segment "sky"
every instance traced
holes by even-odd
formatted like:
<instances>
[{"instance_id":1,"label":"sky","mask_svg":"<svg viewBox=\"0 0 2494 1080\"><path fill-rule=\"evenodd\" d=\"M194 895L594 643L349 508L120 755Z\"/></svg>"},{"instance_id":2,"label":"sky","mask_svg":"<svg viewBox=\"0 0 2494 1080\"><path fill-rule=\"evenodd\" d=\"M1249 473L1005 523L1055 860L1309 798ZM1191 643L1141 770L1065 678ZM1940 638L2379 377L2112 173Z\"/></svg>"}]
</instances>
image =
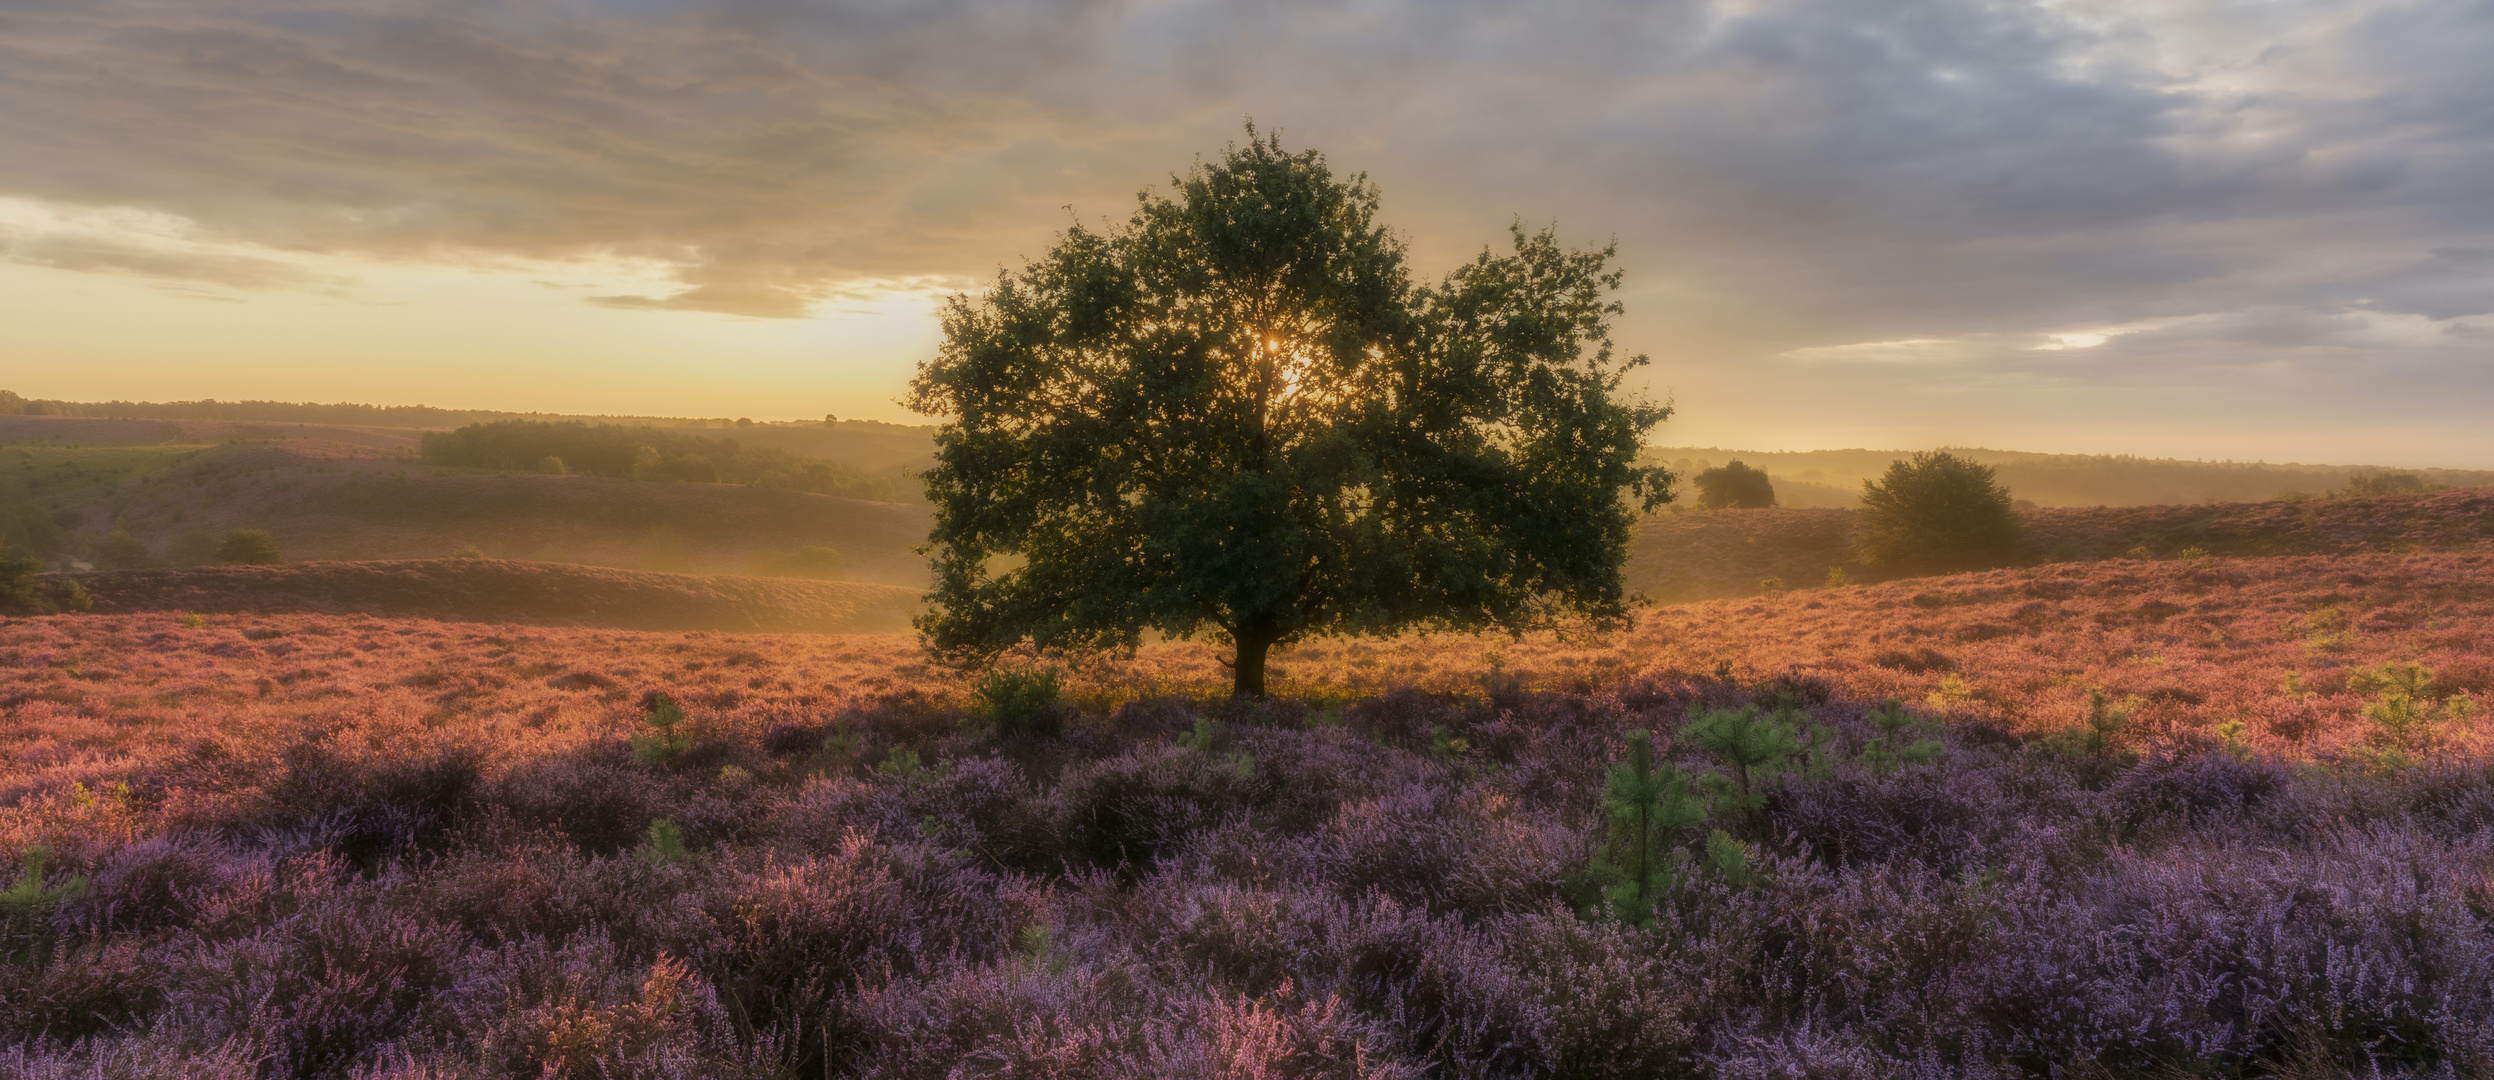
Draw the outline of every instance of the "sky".
<instances>
[{"instance_id":1,"label":"sky","mask_svg":"<svg viewBox=\"0 0 2494 1080\"><path fill-rule=\"evenodd\" d=\"M1677 406L1656 442L1764 449L1954 446L2494 468L2494 2L1957 2L1953 0L1606 2L1043 0L0 0L0 389L64 399L263 398L665 415L840 416L923 423L895 401L940 340L935 305L1039 254L1067 224L1122 221L1138 193L1239 139L1244 119L1375 181L1419 272L1433 277L1525 222L1581 247L1616 242L1627 277L1619 345L1652 356L1640 389Z\"/></svg>"}]
</instances>

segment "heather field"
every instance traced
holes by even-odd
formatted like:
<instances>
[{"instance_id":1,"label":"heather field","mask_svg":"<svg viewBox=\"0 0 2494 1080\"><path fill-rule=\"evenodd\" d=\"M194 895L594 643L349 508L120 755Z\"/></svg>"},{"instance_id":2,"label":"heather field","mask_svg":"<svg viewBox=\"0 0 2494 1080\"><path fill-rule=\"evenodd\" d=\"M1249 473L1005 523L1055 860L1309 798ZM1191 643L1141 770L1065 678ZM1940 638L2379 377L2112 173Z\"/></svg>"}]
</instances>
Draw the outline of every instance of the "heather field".
<instances>
[{"instance_id":1,"label":"heather field","mask_svg":"<svg viewBox=\"0 0 2494 1080\"><path fill-rule=\"evenodd\" d=\"M1279 655L1275 701L1235 707L1213 649L1182 641L1043 681L973 681L926 665L909 638L539 628L342 615L88 614L0 623L0 848L19 858L0 913L0 1076L1508 1077L2479 1076L2494 1074L2494 782L2480 701L2494 691L2494 553L2459 551L2069 563L1651 609L1624 635L1326 642ZM1605 783L1645 730L1701 809L1671 827L1669 880L1640 926L1603 900L1596 866L1620 850Z\"/></svg>"}]
</instances>

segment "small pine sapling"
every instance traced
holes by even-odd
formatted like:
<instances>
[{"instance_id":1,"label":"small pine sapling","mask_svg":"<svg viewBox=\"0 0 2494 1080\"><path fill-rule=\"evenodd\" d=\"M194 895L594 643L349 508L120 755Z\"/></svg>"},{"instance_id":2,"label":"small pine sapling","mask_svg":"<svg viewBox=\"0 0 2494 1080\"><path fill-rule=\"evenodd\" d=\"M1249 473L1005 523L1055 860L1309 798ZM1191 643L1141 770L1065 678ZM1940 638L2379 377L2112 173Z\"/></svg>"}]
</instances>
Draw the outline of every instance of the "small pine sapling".
<instances>
[{"instance_id":1,"label":"small pine sapling","mask_svg":"<svg viewBox=\"0 0 2494 1080\"><path fill-rule=\"evenodd\" d=\"M2431 753L2444 745L2453 729L2467 727L2473 720L2477 703L2463 693L2438 698L2434 693L2434 673L2421 663L2394 661L2353 673L2348 680L2349 690L2374 698L2364 706L2364 716L2375 725L2358 752L2377 768L2392 772L2412 764L2415 755Z\"/></svg>"},{"instance_id":2,"label":"small pine sapling","mask_svg":"<svg viewBox=\"0 0 2494 1080\"><path fill-rule=\"evenodd\" d=\"M1610 768L1601 807L1606 823L1606 843L1589 864L1588 873L1600 887L1600 901L1587 907L1589 916L1610 918L1640 928L1652 925L1656 908L1678 889L1688 853L1673 843L1680 832L1705 820L1704 802L1690 791L1688 780L1672 762L1654 762L1649 731L1627 731L1628 758Z\"/></svg>"},{"instance_id":3,"label":"small pine sapling","mask_svg":"<svg viewBox=\"0 0 2494 1080\"><path fill-rule=\"evenodd\" d=\"M1746 815L1762 806L1764 783L1789 768L1797 757L1809 762L1813 772L1828 768L1826 748L1832 745L1832 731L1806 723L1806 715L1787 698L1773 713L1763 713L1753 705L1737 709L1706 709L1698 712L1682 730L1681 740L1715 756L1727 766L1728 773L1707 773L1698 780L1712 797L1714 811L1729 815Z\"/></svg>"},{"instance_id":4,"label":"small pine sapling","mask_svg":"<svg viewBox=\"0 0 2494 1080\"><path fill-rule=\"evenodd\" d=\"M2101 689L2092 689L2089 694L2088 713L2082 721L2065 729L2048 744L2065 756L2104 765L2126 761L2131 756L2125 751L2122 738L2130 718L2139 706L2139 700L2131 696L2116 701Z\"/></svg>"},{"instance_id":5,"label":"small pine sapling","mask_svg":"<svg viewBox=\"0 0 2494 1080\"><path fill-rule=\"evenodd\" d=\"M1931 725L1905 708L1899 700L1892 697L1868 714L1867 719L1878 734L1866 743L1862 757L1864 763L1874 775L1885 776L1905 765L1930 763L1945 754L1944 744L1936 738L1925 737L1931 732Z\"/></svg>"},{"instance_id":6,"label":"small pine sapling","mask_svg":"<svg viewBox=\"0 0 2494 1080\"><path fill-rule=\"evenodd\" d=\"M1198 717L1190 731L1181 733L1175 739L1180 745L1210 757L1215 756L1215 748L1222 735L1222 724L1208 717ZM1242 782L1253 775L1255 760L1252 755L1242 752L1227 755L1224 762L1230 771Z\"/></svg>"},{"instance_id":7,"label":"small pine sapling","mask_svg":"<svg viewBox=\"0 0 2494 1080\"><path fill-rule=\"evenodd\" d=\"M644 698L645 713L641 721L648 730L630 739L636 759L644 765L656 766L671 763L690 748L690 736L679 729L685 717L683 709L670 695L654 692Z\"/></svg>"},{"instance_id":8,"label":"small pine sapling","mask_svg":"<svg viewBox=\"0 0 2494 1080\"><path fill-rule=\"evenodd\" d=\"M1757 883L1757 874L1749 868L1749 847L1723 830L1717 829L1710 832L1705 845L1705 864L1726 884L1735 889L1745 889Z\"/></svg>"},{"instance_id":9,"label":"small pine sapling","mask_svg":"<svg viewBox=\"0 0 2494 1080\"><path fill-rule=\"evenodd\" d=\"M906 781L917 779L928 771L918 753L913 749L894 747L876 768L877 772L891 779Z\"/></svg>"},{"instance_id":10,"label":"small pine sapling","mask_svg":"<svg viewBox=\"0 0 2494 1080\"><path fill-rule=\"evenodd\" d=\"M1053 929L1045 924L1036 922L1024 927L1017 937L1017 960L1029 970L1061 974L1069 970L1072 965L1071 958L1059 946Z\"/></svg>"},{"instance_id":11,"label":"small pine sapling","mask_svg":"<svg viewBox=\"0 0 2494 1080\"><path fill-rule=\"evenodd\" d=\"M45 921L59 905L82 894L88 888L84 876L70 875L57 884L47 886L49 848L38 843L22 850L19 857L21 869L19 880L10 888L0 891L0 947L7 956L23 961L44 951Z\"/></svg>"},{"instance_id":12,"label":"small pine sapling","mask_svg":"<svg viewBox=\"0 0 2494 1080\"><path fill-rule=\"evenodd\" d=\"M999 738L1019 736L1053 737L1060 731L1064 714L1060 676L1055 669L1033 671L1000 670L989 672L973 689L976 717L989 724Z\"/></svg>"},{"instance_id":13,"label":"small pine sapling","mask_svg":"<svg viewBox=\"0 0 2494 1080\"><path fill-rule=\"evenodd\" d=\"M683 838L680 826L670 818L661 817L652 821L644 833L644 844L639 853L643 860L658 866L679 865L690 859L691 853Z\"/></svg>"}]
</instances>

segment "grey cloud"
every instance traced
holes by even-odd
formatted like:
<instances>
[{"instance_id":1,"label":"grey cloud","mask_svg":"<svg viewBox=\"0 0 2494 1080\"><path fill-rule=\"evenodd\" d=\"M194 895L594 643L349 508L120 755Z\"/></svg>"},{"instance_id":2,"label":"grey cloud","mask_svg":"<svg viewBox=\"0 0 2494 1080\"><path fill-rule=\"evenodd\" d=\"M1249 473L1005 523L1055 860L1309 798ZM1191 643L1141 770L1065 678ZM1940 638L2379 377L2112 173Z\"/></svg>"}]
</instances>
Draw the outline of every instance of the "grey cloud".
<instances>
[{"instance_id":1,"label":"grey cloud","mask_svg":"<svg viewBox=\"0 0 2494 1080\"><path fill-rule=\"evenodd\" d=\"M789 317L876 278L973 282L1039 248L1067 216L1122 216L1133 191L1233 137L1244 114L1377 177L1422 261L1443 263L1496 236L1513 214L1587 241L1617 236L1635 282L1629 341L1682 368L1747 364L1796 349L1907 339L2029 341L2041 334L2154 323L2096 349L2042 354L2004 343L1963 360L2010 380L2108 379L2397 353L2464 373L2477 340L2454 329L2386 339L2363 312L2449 319L2494 311L2494 270L2465 252L2494 244L2494 7L2457 3L2003 5L1959 0L1491 4L1405 0L1245 3L731 0L626 3L369 0L67 0L0 7L0 195L174 212L220 234L279 249L413 259L628 258L671 268L674 291L588 298L604 306Z\"/></svg>"}]
</instances>

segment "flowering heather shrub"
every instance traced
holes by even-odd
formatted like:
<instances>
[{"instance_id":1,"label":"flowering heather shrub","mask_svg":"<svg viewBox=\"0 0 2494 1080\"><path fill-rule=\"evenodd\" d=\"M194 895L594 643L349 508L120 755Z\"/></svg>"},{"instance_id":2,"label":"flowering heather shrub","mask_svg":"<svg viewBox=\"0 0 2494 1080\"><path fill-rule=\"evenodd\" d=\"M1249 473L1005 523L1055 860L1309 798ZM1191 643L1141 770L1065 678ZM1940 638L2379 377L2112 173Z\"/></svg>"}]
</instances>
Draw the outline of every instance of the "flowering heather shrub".
<instances>
[{"instance_id":1,"label":"flowering heather shrub","mask_svg":"<svg viewBox=\"0 0 2494 1080\"><path fill-rule=\"evenodd\" d=\"M1284 696L1238 707L1209 649L1176 644L1066 675L1057 734L1001 733L976 714L971 682L925 668L906 639L566 631L323 616L61 616L0 623L0 883L29 898L0 912L0 1075L42 1077L950 1077L1730 1077L2494 1075L2494 765L2465 706L2493 689L2494 558L2440 555L2048 567L1665 609L1612 641L1448 638L1309 644L1279 658ZM1572 885L1614 839L1604 795L1637 730L1710 806L1669 840L1690 862L1642 928L1582 911ZM2389 767L2373 755L2391 699L2438 724L2438 742ZM2097 698L2131 712L2100 751L2059 740ZM669 755L635 755L653 691L678 703ZM1777 766L1734 775L1758 724L1790 736Z\"/></svg>"}]
</instances>

